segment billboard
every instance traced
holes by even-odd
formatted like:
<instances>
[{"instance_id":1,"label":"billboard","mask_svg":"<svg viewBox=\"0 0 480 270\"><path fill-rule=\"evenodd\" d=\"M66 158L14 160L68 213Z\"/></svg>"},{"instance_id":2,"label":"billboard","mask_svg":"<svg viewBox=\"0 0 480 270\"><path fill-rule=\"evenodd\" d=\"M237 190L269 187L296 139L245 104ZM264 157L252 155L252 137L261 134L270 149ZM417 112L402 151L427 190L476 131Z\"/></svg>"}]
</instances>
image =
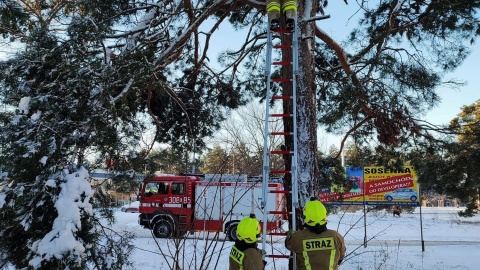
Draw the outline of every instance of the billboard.
<instances>
[{"instance_id":1,"label":"billboard","mask_svg":"<svg viewBox=\"0 0 480 270\"><path fill-rule=\"evenodd\" d=\"M365 184L365 190L366 200L368 204L394 204L419 206L419 192L416 173L411 166L407 166L400 169L390 169L382 167L364 167L363 173Z\"/></svg>"},{"instance_id":2,"label":"billboard","mask_svg":"<svg viewBox=\"0 0 480 270\"><path fill-rule=\"evenodd\" d=\"M411 166L407 166L399 169L391 169L378 166L376 167L346 167L346 187L343 191L333 186L331 189L321 191L319 195L320 200L327 204L363 204L372 205L391 204L419 206L419 192L416 174Z\"/></svg>"},{"instance_id":3,"label":"billboard","mask_svg":"<svg viewBox=\"0 0 480 270\"><path fill-rule=\"evenodd\" d=\"M324 190L319 193L320 200L324 203L353 204L364 204L364 192L363 167L346 167L345 170L346 178L345 188L336 186L333 186L329 189Z\"/></svg>"}]
</instances>

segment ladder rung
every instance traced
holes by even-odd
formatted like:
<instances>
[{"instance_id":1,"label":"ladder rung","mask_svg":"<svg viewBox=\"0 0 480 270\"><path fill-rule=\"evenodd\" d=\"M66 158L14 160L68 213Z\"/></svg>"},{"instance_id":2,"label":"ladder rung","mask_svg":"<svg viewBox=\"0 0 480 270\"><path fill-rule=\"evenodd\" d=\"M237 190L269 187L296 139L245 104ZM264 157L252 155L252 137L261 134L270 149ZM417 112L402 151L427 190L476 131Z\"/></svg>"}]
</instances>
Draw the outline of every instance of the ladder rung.
<instances>
[{"instance_id":1,"label":"ladder rung","mask_svg":"<svg viewBox=\"0 0 480 270\"><path fill-rule=\"evenodd\" d=\"M290 255L276 255L272 254L270 255L265 255L266 257L273 258L290 258Z\"/></svg>"},{"instance_id":2,"label":"ladder rung","mask_svg":"<svg viewBox=\"0 0 480 270\"><path fill-rule=\"evenodd\" d=\"M272 65L290 65L293 63L289 61L275 61L277 62L272 62Z\"/></svg>"},{"instance_id":3,"label":"ladder rung","mask_svg":"<svg viewBox=\"0 0 480 270\"><path fill-rule=\"evenodd\" d=\"M277 29L275 30L271 30L272 32L283 33L291 33L295 30L281 29Z\"/></svg>"},{"instance_id":4,"label":"ladder rung","mask_svg":"<svg viewBox=\"0 0 480 270\"><path fill-rule=\"evenodd\" d=\"M269 214L276 214L283 215L287 215L291 214L290 212L286 211L268 211Z\"/></svg>"},{"instance_id":5,"label":"ladder rung","mask_svg":"<svg viewBox=\"0 0 480 270\"><path fill-rule=\"evenodd\" d=\"M289 170L271 170L270 173L275 174L284 174L291 173L291 171Z\"/></svg>"},{"instance_id":6,"label":"ladder rung","mask_svg":"<svg viewBox=\"0 0 480 270\"><path fill-rule=\"evenodd\" d=\"M272 99L273 100L277 100L284 99L284 100L288 99L292 99L292 96L272 96L271 100Z\"/></svg>"},{"instance_id":7,"label":"ladder rung","mask_svg":"<svg viewBox=\"0 0 480 270\"><path fill-rule=\"evenodd\" d=\"M288 49L292 48L292 45L274 45L273 48L280 49Z\"/></svg>"},{"instance_id":8,"label":"ladder rung","mask_svg":"<svg viewBox=\"0 0 480 270\"><path fill-rule=\"evenodd\" d=\"M270 117L291 117L294 115L292 114L270 114Z\"/></svg>"},{"instance_id":9,"label":"ladder rung","mask_svg":"<svg viewBox=\"0 0 480 270\"><path fill-rule=\"evenodd\" d=\"M293 151L279 150L274 150L270 151L270 154L293 154Z\"/></svg>"},{"instance_id":10,"label":"ladder rung","mask_svg":"<svg viewBox=\"0 0 480 270\"><path fill-rule=\"evenodd\" d=\"M270 135L275 135L273 136L278 135L293 135L293 132L271 132Z\"/></svg>"},{"instance_id":11,"label":"ladder rung","mask_svg":"<svg viewBox=\"0 0 480 270\"><path fill-rule=\"evenodd\" d=\"M268 235L275 236L286 236L289 234L286 232L269 232Z\"/></svg>"},{"instance_id":12,"label":"ladder rung","mask_svg":"<svg viewBox=\"0 0 480 270\"><path fill-rule=\"evenodd\" d=\"M290 82L293 80L289 78L272 78L274 79L270 79L274 82Z\"/></svg>"}]
</instances>

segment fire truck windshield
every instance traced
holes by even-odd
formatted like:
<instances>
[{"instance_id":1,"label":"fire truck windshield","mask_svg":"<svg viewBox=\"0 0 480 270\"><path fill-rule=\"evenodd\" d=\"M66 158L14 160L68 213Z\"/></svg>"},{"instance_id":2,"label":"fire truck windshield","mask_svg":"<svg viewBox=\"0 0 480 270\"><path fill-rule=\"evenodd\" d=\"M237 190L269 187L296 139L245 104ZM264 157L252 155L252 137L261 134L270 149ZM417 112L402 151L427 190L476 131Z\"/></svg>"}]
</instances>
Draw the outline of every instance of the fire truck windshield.
<instances>
[{"instance_id":1,"label":"fire truck windshield","mask_svg":"<svg viewBox=\"0 0 480 270\"><path fill-rule=\"evenodd\" d=\"M169 185L171 185L167 182L150 182L146 184L145 189L145 196L151 196L155 194L169 194Z\"/></svg>"}]
</instances>

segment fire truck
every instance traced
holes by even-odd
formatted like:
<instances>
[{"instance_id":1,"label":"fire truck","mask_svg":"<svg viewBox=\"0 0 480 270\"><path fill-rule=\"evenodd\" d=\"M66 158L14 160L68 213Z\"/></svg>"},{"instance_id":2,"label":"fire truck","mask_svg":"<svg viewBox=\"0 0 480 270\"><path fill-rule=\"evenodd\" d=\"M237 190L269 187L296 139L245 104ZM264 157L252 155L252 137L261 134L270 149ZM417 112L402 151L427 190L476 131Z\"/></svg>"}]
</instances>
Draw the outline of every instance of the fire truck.
<instances>
[{"instance_id":1,"label":"fire truck","mask_svg":"<svg viewBox=\"0 0 480 270\"><path fill-rule=\"evenodd\" d=\"M161 238L182 237L188 232L192 233L200 231L217 232L224 232L229 240L235 241L236 237L236 229L240 220L253 214L261 221L263 214L263 210L260 204L262 193L262 182L248 182L246 175L155 175L144 179L141 187L139 213L139 224L147 229L151 229L156 237ZM274 214L268 217L267 231L279 230L283 219L282 214L285 210L283 187L281 183L269 183L268 188L273 195L268 198L266 208L278 210L269 212Z\"/></svg>"}]
</instances>

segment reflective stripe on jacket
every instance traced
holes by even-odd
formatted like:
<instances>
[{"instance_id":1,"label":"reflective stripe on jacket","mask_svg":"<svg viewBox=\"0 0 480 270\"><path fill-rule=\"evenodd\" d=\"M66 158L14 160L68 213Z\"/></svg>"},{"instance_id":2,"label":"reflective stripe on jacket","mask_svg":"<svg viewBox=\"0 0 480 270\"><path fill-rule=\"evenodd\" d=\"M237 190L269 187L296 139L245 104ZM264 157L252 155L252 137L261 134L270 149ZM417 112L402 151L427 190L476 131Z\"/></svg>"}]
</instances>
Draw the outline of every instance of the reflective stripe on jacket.
<instances>
[{"instance_id":1,"label":"reflective stripe on jacket","mask_svg":"<svg viewBox=\"0 0 480 270\"><path fill-rule=\"evenodd\" d=\"M297 9L297 4L295 0L291 0L289 1L284 1L282 5L282 11L285 12L289 10L293 10L296 11Z\"/></svg>"},{"instance_id":2,"label":"reflective stripe on jacket","mask_svg":"<svg viewBox=\"0 0 480 270\"><path fill-rule=\"evenodd\" d=\"M229 270L264 270L264 263L262 258L262 254L260 250L256 248L249 248L243 251L243 252L238 249L234 244L230 253L229 264Z\"/></svg>"},{"instance_id":3,"label":"reflective stripe on jacket","mask_svg":"<svg viewBox=\"0 0 480 270\"><path fill-rule=\"evenodd\" d=\"M275 1L270 1L272 2L267 3L266 10L268 12L276 11L280 12L280 8L281 6L279 2Z\"/></svg>"},{"instance_id":4,"label":"reflective stripe on jacket","mask_svg":"<svg viewBox=\"0 0 480 270\"><path fill-rule=\"evenodd\" d=\"M243 263L245 255L244 252L241 251L234 246L233 246L230 253L230 261L233 260L237 265L238 263L239 268L237 269L242 270L243 270ZM230 264L232 264L231 262Z\"/></svg>"},{"instance_id":5,"label":"reflective stripe on jacket","mask_svg":"<svg viewBox=\"0 0 480 270\"><path fill-rule=\"evenodd\" d=\"M333 230L327 230L319 234L314 233L307 229L295 232L291 237L287 238L286 243L286 247L291 251L296 253L297 267L298 270L337 270L339 260L343 260L345 255L346 249L343 237L337 232Z\"/></svg>"},{"instance_id":6,"label":"reflective stripe on jacket","mask_svg":"<svg viewBox=\"0 0 480 270\"><path fill-rule=\"evenodd\" d=\"M283 11L281 12L286 12L288 10L292 10L296 11L297 9L297 1L295 0L282 0L284 1L276 0L267 0L266 11L269 12L276 11L280 12L281 9Z\"/></svg>"}]
</instances>

